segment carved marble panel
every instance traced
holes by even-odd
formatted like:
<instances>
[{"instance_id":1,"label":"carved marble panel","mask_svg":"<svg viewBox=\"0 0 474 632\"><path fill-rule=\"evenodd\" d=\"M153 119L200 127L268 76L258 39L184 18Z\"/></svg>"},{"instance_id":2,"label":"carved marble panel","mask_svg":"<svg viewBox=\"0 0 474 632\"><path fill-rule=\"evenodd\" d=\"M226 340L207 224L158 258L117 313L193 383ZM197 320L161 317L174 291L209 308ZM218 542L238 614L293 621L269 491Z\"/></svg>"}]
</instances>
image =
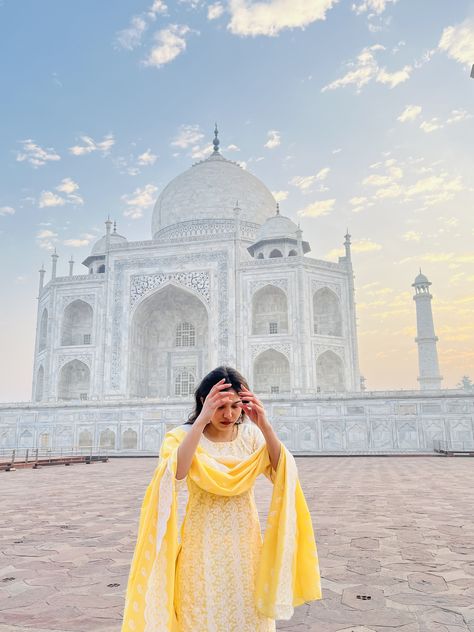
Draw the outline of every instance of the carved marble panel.
<instances>
[{"instance_id":1,"label":"carved marble panel","mask_svg":"<svg viewBox=\"0 0 474 632\"><path fill-rule=\"evenodd\" d=\"M144 275L135 275L130 278L130 307L132 307L140 300L158 288L172 282L183 287L195 291L208 305L210 302L210 280L209 273L205 271L199 271L195 272L183 272L159 273Z\"/></svg>"},{"instance_id":2,"label":"carved marble panel","mask_svg":"<svg viewBox=\"0 0 474 632\"><path fill-rule=\"evenodd\" d=\"M280 344L259 344L251 345L251 356L253 360L261 353L268 350L274 350L279 352L286 356L290 360L291 347L291 343L284 343Z\"/></svg>"},{"instance_id":3,"label":"carved marble panel","mask_svg":"<svg viewBox=\"0 0 474 632\"><path fill-rule=\"evenodd\" d=\"M327 282L323 280L315 279L311 279L311 287L312 293L324 288L327 288L332 291L337 295L340 300L342 291L341 289L341 285L336 283Z\"/></svg>"}]
</instances>

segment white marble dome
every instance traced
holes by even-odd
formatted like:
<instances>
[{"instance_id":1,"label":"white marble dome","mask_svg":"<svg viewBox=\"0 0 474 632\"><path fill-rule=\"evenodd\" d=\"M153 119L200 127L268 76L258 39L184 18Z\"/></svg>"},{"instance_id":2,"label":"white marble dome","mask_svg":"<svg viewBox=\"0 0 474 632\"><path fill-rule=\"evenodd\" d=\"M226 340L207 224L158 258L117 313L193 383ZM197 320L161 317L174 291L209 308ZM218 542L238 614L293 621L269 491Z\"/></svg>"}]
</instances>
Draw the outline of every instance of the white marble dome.
<instances>
[{"instance_id":1,"label":"white marble dome","mask_svg":"<svg viewBox=\"0 0 474 632\"><path fill-rule=\"evenodd\" d=\"M103 255L106 251L106 241L107 237L104 235L94 244L91 250L91 255ZM113 245L122 244L127 242L127 239L123 236L113 231L110 235L110 243L113 247Z\"/></svg>"},{"instance_id":2,"label":"white marble dome","mask_svg":"<svg viewBox=\"0 0 474 632\"><path fill-rule=\"evenodd\" d=\"M154 207L152 219L152 234L155 239L159 231L169 226L195 219L205 219L205 220L234 218L234 210L237 201L241 211L241 219L261 224L275 213L275 200L272 194L260 180L234 162L227 160L215 150L209 158L194 165L189 169L172 180L161 193Z\"/></svg>"},{"instance_id":3,"label":"white marble dome","mask_svg":"<svg viewBox=\"0 0 474 632\"><path fill-rule=\"evenodd\" d=\"M282 238L287 238L296 239L296 232L298 229L297 225L289 218L275 213L271 218L267 219L259 231L257 237L256 241L261 241Z\"/></svg>"}]
</instances>

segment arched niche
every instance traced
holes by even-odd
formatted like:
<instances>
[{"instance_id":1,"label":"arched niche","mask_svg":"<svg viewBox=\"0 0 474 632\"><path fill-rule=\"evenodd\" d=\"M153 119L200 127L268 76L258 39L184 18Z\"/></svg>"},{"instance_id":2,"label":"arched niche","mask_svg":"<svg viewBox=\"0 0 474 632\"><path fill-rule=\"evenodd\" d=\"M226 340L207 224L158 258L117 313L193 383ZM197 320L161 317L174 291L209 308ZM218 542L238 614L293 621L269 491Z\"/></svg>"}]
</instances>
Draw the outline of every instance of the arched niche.
<instances>
[{"instance_id":1,"label":"arched niche","mask_svg":"<svg viewBox=\"0 0 474 632\"><path fill-rule=\"evenodd\" d=\"M160 432L156 428L150 427L145 430L144 435L144 449L155 452L159 451L161 440L161 436Z\"/></svg>"},{"instance_id":2,"label":"arched niche","mask_svg":"<svg viewBox=\"0 0 474 632\"><path fill-rule=\"evenodd\" d=\"M335 336L342 337L342 318L339 300L336 294L331 290L327 288L322 288L313 293L313 326L314 334L320 335Z\"/></svg>"},{"instance_id":3,"label":"arched niche","mask_svg":"<svg viewBox=\"0 0 474 632\"><path fill-rule=\"evenodd\" d=\"M46 432L42 432L39 436L39 445L38 447L43 450L47 450L51 448L51 437L50 433Z\"/></svg>"},{"instance_id":4,"label":"arched niche","mask_svg":"<svg viewBox=\"0 0 474 632\"><path fill-rule=\"evenodd\" d=\"M44 369L42 365L38 368L36 383L35 397L35 401L37 402L41 402L43 398L44 388Z\"/></svg>"},{"instance_id":5,"label":"arched niche","mask_svg":"<svg viewBox=\"0 0 474 632\"><path fill-rule=\"evenodd\" d=\"M138 435L136 431L131 428L127 428L122 435L122 449L137 449L138 443Z\"/></svg>"},{"instance_id":6,"label":"arched niche","mask_svg":"<svg viewBox=\"0 0 474 632\"><path fill-rule=\"evenodd\" d=\"M55 440L55 445L58 447L71 449L73 446L73 432L69 429L63 429L57 436Z\"/></svg>"},{"instance_id":7,"label":"arched niche","mask_svg":"<svg viewBox=\"0 0 474 632\"><path fill-rule=\"evenodd\" d=\"M288 333L288 305L286 293L281 289L273 285L269 284L255 292L252 301L252 335L284 334Z\"/></svg>"},{"instance_id":8,"label":"arched niche","mask_svg":"<svg viewBox=\"0 0 474 632\"><path fill-rule=\"evenodd\" d=\"M257 257L257 259L264 259L264 254L261 252L260 252Z\"/></svg>"},{"instance_id":9,"label":"arched niche","mask_svg":"<svg viewBox=\"0 0 474 632\"><path fill-rule=\"evenodd\" d=\"M70 346L91 344L92 340L92 334L93 312L92 308L89 304L82 300L78 299L68 304L64 311L61 330L61 346Z\"/></svg>"},{"instance_id":10,"label":"arched niche","mask_svg":"<svg viewBox=\"0 0 474 632\"><path fill-rule=\"evenodd\" d=\"M273 349L268 349L260 354L254 361L254 388L257 393L278 393L289 392L291 387L289 362L286 356L279 352Z\"/></svg>"},{"instance_id":11,"label":"arched niche","mask_svg":"<svg viewBox=\"0 0 474 632\"><path fill-rule=\"evenodd\" d=\"M115 432L108 428L100 432L99 441L99 447L104 449L108 449L115 450L116 438Z\"/></svg>"},{"instance_id":12,"label":"arched niche","mask_svg":"<svg viewBox=\"0 0 474 632\"><path fill-rule=\"evenodd\" d=\"M344 366L340 357L335 353L329 350L323 353L318 357L316 365L317 379L317 384L321 391L322 392L338 392L345 391Z\"/></svg>"},{"instance_id":13,"label":"arched niche","mask_svg":"<svg viewBox=\"0 0 474 632\"><path fill-rule=\"evenodd\" d=\"M42 313L40 323L39 334L39 338L38 351L42 351L46 348L47 340L48 318L48 310L45 308Z\"/></svg>"},{"instance_id":14,"label":"arched niche","mask_svg":"<svg viewBox=\"0 0 474 632\"><path fill-rule=\"evenodd\" d=\"M61 369L59 376L58 391L58 400L85 400L89 398L90 382L90 371L87 365L81 361L74 359L65 364Z\"/></svg>"},{"instance_id":15,"label":"arched niche","mask_svg":"<svg viewBox=\"0 0 474 632\"><path fill-rule=\"evenodd\" d=\"M297 256L297 254L298 254L296 250L292 249L291 249L288 254L288 256Z\"/></svg>"},{"instance_id":16,"label":"arched niche","mask_svg":"<svg viewBox=\"0 0 474 632\"><path fill-rule=\"evenodd\" d=\"M284 256L280 250L275 248L275 249L272 250L269 255L269 258L276 258Z\"/></svg>"},{"instance_id":17,"label":"arched niche","mask_svg":"<svg viewBox=\"0 0 474 632\"><path fill-rule=\"evenodd\" d=\"M92 434L89 430L85 429L79 433L78 441L79 447L92 447L93 445L93 438Z\"/></svg>"},{"instance_id":18,"label":"arched niche","mask_svg":"<svg viewBox=\"0 0 474 632\"><path fill-rule=\"evenodd\" d=\"M19 447L24 447L29 448L33 447L33 433L26 429L20 434L19 441Z\"/></svg>"},{"instance_id":19,"label":"arched niche","mask_svg":"<svg viewBox=\"0 0 474 632\"><path fill-rule=\"evenodd\" d=\"M206 307L201 300L189 291L170 284L155 292L140 303L133 314L129 340L129 371L128 378L130 397L153 398L175 396L175 378L176 369L185 365L188 370L207 372L209 365L209 319ZM177 347L178 333L182 344Z\"/></svg>"}]
</instances>

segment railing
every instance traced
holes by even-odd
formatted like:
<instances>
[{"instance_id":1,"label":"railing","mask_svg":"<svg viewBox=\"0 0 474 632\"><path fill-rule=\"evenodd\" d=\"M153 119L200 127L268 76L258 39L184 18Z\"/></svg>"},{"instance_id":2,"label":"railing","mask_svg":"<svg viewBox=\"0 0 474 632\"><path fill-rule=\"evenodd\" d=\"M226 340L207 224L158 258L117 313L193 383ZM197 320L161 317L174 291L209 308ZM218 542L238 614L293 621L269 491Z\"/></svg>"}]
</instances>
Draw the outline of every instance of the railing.
<instances>
[{"instance_id":1,"label":"railing","mask_svg":"<svg viewBox=\"0 0 474 632\"><path fill-rule=\"evenodd\" d=\"M435 452L474 452L474 441L456 441L434 440L433 445Z\"/></svg>"},{"instance_id":2,"label":"railing","mask_svg":"<svg viewBox=\"0 0 474 632\"><path fill-rule=\"evenodd\" d=\"M94 461L108 461L108 451L106 450L81 447L65 448L59 447L55 449L48 448L26 447L17 447L15 448L0 448L0 465L9 465L12 469L15 464L19 464L26 465L30 464L33 466L46 463L63 462L67 464L74 461L90 463Z\"/></svg>"}]
</instances>

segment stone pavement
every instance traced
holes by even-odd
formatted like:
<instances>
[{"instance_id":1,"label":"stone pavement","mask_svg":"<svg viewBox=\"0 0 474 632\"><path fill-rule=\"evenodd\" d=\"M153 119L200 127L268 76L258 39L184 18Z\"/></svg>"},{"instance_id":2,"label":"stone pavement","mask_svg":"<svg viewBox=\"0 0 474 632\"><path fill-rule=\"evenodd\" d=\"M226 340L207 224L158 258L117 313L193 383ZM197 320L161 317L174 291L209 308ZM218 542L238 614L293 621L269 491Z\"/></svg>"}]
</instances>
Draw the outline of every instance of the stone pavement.
<instances>
[{"instance_id":1,"label":"stone pavement","mask_svg":"<svg viewBox=\"0 0 474 632\"><path fill-rule=\"evenodd\" d=\"M314 520L323 578L324 600L299 607L291 621L277 623L277 629L297 632L474 632L474 460L467 458L415 457L315 457L297 459L302 484ZM106 464L80 465L0 473L1 506L0 523L0 632L119 632L124 593L142 497L155 465L154 459L116 459ZM270 484L263 478L257 485L256 495L263 525L271 491Z\"/></svg>"}]
</instances>

